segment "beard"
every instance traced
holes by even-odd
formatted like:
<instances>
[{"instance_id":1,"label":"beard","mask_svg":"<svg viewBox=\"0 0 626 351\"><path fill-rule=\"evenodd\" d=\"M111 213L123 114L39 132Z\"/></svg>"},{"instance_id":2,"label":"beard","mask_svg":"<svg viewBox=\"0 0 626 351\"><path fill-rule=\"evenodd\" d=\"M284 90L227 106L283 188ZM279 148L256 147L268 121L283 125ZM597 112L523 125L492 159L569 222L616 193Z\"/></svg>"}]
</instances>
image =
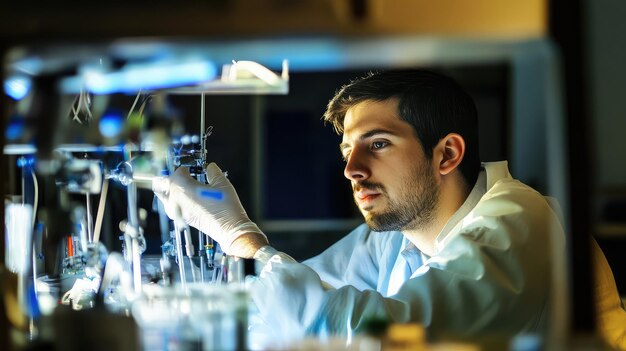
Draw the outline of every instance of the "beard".
<instances>
[{"instance_id":1,"label":"beard","mask_svg":"<svg viewBox=\"0 0 626 351\"><path fill-rule=\"evenodd\" d=\"M380 212L361 210L367 224L372 230L380 232L385 231L396 231L420 229L426 228L432 224L436 208L438 203L439 189L432 171L427 163L416 165L414 170L406 177L402 181L396 197L391 198L382 184L366 181L360 182L353 187L354 189L363 188L377 191L388 200L388 206Z\"/></svg>"}]
</instances>

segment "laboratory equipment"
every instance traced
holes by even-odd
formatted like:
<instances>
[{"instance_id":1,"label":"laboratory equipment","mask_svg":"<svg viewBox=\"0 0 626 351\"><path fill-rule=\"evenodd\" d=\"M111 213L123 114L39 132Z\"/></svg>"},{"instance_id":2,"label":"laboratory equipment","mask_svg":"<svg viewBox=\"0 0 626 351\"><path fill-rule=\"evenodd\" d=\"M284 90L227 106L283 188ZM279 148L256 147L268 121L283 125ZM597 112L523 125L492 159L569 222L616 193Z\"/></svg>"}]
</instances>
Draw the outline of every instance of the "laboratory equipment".
<instances>
[{"instance_id":1,"label":"laboratory equipment","mask_svg":"<svg viewBox=\"0 0 626 351\"><path fill-rule=\"evenodd\" d=\"M247 342L247 307L248 301L245 291L235 285L220 286L194 283L189 284L184 288L180 286L174 288L170 287L154 286L146 287L146 292L133 305L132 313L143 332L142 339L144 349L149 350L244 350L249 349Z\"/></svg>"},{"instance_id":2,"label":"laboratory equipment","mask_svg":"<svg viewBox=\"0 0 626 351\"><path fill-rule=\"evenodd\" d=\"M124 334L130 351L142 339L144 349L153 349L148 337L161 319L146 318L147 313L157 313L168 326L177 325L173 337L206 349L221 349L224 344L245 349L247 296L242 287L243 271L237 267L243 263L226 255L209 235L189 227L179 215L168 218L161 203L152 195L152 181L185 167L197 181L206 183L207 141L214 127L205 125L205 93L255 93L264 89L286 94L288 78L286 62L282 74L276 74L253 61L231 62L225 65L222 77L215 81L216 69L211 61L156 63L137 62L116 68L103 61L96 65L87 59L85 64L78 63L77 75L62 73L33 75L28 93L13 106L15 127L9 135L12 144L3 151L12 157L22 186L14 201L6 205L7 247L5 264L20 277L19 305L28 321L30 338L51 341L63 349L80 349L92 340L101 340L111 334L97 332L99 320L117 321L128 328L115 332ZM200 123L184 126L171 99L171 95L191 95L200 97ZM86 331L82 337L70 338L69 328ZM145 254L150 246L161 248L156 257ZM146 195L153 200L148 212L142 203ZM160 349L172 349L172 338ZM150 220L157 217L158 227L150 226ZM197 335L189 340L184 331ZM129 94L132 99L119 97L120 93ZM207 298L211 305L201 304Z\"/></svg>"}]
</instances>

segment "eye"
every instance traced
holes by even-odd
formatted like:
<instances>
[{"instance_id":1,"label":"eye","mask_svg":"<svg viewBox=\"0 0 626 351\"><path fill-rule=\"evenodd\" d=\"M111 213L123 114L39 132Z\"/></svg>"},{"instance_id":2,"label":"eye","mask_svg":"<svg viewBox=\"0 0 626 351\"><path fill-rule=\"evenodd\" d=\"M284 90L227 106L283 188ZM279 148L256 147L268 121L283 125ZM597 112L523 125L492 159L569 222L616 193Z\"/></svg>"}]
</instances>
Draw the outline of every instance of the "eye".
<instances>
[{"instance_id":1,"label":"eye","mask_svg":"<svg viewBox=\"0 0 626 351\"><path fill-rule=\"evenodd\" d=\"M343 162L347 162L348 158L349 158L350 154L349 152L344 152L346 153L342 153L341 157L343 161Z\"/></svg>"},{"instance_id":2,"label":"eye","mask_svg":"<svg viewBox=\"0 0 626 351\"><path fill-rule=\"evenodd\" d=\"M385 141L374 141L373 143L372 141L371 148L372 150L376 150L381 149L387 146L389 143Z\"/></svg>"}]
</instances>

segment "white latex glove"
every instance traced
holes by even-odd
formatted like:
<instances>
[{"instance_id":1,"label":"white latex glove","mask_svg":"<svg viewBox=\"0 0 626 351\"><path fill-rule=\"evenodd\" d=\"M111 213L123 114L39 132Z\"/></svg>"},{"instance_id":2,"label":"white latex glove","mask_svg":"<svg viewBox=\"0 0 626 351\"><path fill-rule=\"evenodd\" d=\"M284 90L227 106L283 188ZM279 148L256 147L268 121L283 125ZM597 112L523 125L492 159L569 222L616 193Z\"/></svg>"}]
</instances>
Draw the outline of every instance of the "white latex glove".
<instances>
[{"instance_id":1,"label":"white latex glove","mask_svg":"<svg viewBox=\"0 0 626 351\"><path fill-rule=\"evenodd\" d=\"M187 224L207 234L219 243L223 251L230 255L231 244L238 238L247 233L256 233L267 239L255 223L250 220L242 206L234 187L215 163L210 163L206 168L206 176L209 184L202 184L190 176L187 168L181 167L168 178L158 178L152 181L153 190L159 199L163 202L166 213L171 219L176 220L176 214L180 213Z\"/></svg>"}]
</instances>

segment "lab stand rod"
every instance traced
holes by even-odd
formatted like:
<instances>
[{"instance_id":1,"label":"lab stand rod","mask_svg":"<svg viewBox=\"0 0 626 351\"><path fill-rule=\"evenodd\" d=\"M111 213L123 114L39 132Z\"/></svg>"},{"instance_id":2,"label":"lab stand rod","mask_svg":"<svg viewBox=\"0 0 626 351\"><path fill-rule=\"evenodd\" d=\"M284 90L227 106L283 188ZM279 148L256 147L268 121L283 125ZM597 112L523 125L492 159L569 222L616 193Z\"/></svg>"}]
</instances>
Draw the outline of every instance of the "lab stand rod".
<instances>
[{"instance_id":1,"label":"lab stand rod","mask_svg":"<svg viewBox=\"0 0 626 351\"><path fill-rule=\"evenodd\" d=\"M192 278L193 283L197 282L195 271L194 267L193 260L194 249L191 237L190 229L186 224L183 228L183 232L185 243L185 251L189 261Z\"/></svg>"},{"instance_id":2,"label":"lab stand rod","mask_svg":"<svg viewBox=\"0 0 626 351\"><path fill-rule=\"evenodd\" d=\"M128 221L126 231L126 235L130 235L131 241L131 254L133 277L133 281L134 289L137 294L141 293L141 257L139 239L140 232L139 227L137 205L137 187L134 182L130 182L127 186L128 214Z\"/></svg>"},{"instance_id":3,"label":"lab stand rod","mask_svg":"<svg viewBox=\"0 0 626 351\"><path fill-rule=\"evenodd\" d=\"M200 130L201 152L201 165L203 168L206 163L206 141L205 120L205 95L203 91L201 94L201 100L200 123Z\"/></svg>"},{"instance_id":4,"label":"lab stand rod","mask_svg":"<svg viewBox=\"0 0 626 351\"><path fill-rule=\"evenodd\" d=\"M88 243L93 243L94 239L93 226L93 219L91 209L91 197L89 193L87 193L86 196L86 202L87 230L87 235Z\"/></svg>"},{"instance_id":5,"label":"lab stand rod","mask_svg":"<svg viewBox=\"0 0 626 351\"><path fill-rule=\"evenodd\" d=\"M184 259L182 245L182 238L181 231L184 229L180 227L180 219L174 219L174 225L176 245L176 252L179 269L180 279L181 284L183 288L186 286L186 279L184 263Z\"/></svg>"},{"instance_id":6,"label":"lab stand rod","mask_svg":"<svg viewBox=\"0 0 626 351\"><path fill-rule=\"evenodd\" d=\"M96 217L96 221L94 229L94 235L93 240L95 243L99 242L100 235L101 231L103 218L106 204L106 200L108 191L108 183L109 183L108 179L104 179L103 182L99 200L98 211Z\"/></svg>"},{"instance_id":7,"label":"lab stand rod","mask_svg":"<svg viewBox=\"0 0 626 351\"><path fill-rule=\"evenodd\" d=\"M200 282L205 282L206 269L205 264L203 251L205 246L205 242L204 233L202 233L199 229L198 232L198 251L200 270Z\"/></svg>"}]
</instances>

